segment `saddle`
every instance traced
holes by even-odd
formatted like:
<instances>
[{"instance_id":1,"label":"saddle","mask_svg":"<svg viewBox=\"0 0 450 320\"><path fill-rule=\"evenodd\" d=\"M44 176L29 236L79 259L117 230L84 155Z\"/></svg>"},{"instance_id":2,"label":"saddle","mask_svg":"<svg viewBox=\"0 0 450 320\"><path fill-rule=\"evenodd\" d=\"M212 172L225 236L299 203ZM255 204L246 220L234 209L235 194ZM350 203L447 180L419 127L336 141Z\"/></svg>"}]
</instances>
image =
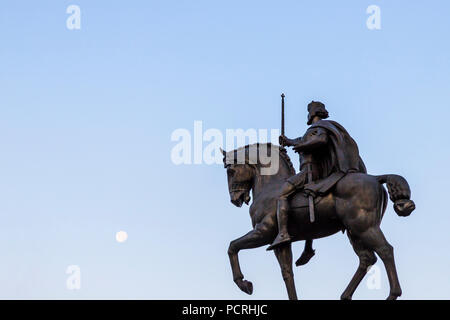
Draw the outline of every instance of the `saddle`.
<instances>
[{"instance_id":1,"label":"saddle","mask_svg":"<svg viewBox=\"0 0 450 320\"><path fill-rule=\"evenodd\" d=\"M327 195L336 184L340 180L346 175L342 172L334 172L329 176L323 179L318 180L310 183L305 184L303 188L299 189L299 191L294 194L290 201L290 208L300 208L309 206L309 201L308 196L312 195L314 199L314 205L316 205L321 201L323 197Z\"/></svg>"}]
</instances>

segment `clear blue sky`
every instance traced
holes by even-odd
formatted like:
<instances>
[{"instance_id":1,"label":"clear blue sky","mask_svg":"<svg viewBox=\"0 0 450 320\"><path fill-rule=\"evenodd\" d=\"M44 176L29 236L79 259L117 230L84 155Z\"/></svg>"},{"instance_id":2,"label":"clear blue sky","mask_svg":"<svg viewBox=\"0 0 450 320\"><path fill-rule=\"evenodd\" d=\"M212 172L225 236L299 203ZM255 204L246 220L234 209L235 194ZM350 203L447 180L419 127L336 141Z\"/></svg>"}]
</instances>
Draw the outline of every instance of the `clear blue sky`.
<instances>
[{"instance_id":1,"label":"clear blue sky","mask_svg":"<svg viewBox=\"0 0 450 320\"><path fill-rule=\"evenodd\" d=\"M343 124L357 141L370 174L399 173L408 179L417 208L410 218L397 218L390 203L381 227L394 248L404 299L450 298L450 258L448 254L450 219L448 196L450 152L449 148L450 82L449 1L441 1L179 1L1 1L0 10L0 298L55 298L248 299L283 299L287 297L278 264L273 254L262 248L241 252L242 271L254 284L254 296L246 296L233 283L227 255L228 243L251 229L247 208L236 208L229 202L225 172L220 165L175 165L170 161L171 133L178 128L192 129L194 120L202 120L205 128L279 128L279 93L286 91L287 136L300 136L306 129L306 104L313 99L325 102L332 118ZM300 299L338 299L359 264L345 235L338 234L315 242L316 255L308 266L294 270ZM382 268L381 290L369 290L364 281L353 298L382 299L388 295L388 281ZM72 3L81 6L81 30L66 29L66 7ZM66 290L66 266L75 264L81 267L81 290ZM373 3L381 8L381 30L366 29L366 8ZM129 237L125 243L115 242L116 231L127 230ZM301 252L302 242L294 245L295 259Z\"/></svg>"}]
</instances>

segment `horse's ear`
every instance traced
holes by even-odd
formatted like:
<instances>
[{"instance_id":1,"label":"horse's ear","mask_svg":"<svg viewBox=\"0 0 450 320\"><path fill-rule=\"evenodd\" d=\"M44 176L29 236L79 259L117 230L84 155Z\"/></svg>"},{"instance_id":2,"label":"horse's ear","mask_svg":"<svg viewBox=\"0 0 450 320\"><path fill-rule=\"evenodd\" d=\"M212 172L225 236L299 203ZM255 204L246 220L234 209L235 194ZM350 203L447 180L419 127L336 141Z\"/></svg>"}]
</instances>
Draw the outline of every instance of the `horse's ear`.
<instances>
[{"instance_id":1,"label":"horse's ear","mask_svg":"<svg viewBox=\"0 0 450 320\"><path fill-rule=\"evenodd\" d=\"M219 148L224 157L224 168L228 167L227 166L226 159L226 151L224 151L220 146Z\"/></svg>"}]
</instances>

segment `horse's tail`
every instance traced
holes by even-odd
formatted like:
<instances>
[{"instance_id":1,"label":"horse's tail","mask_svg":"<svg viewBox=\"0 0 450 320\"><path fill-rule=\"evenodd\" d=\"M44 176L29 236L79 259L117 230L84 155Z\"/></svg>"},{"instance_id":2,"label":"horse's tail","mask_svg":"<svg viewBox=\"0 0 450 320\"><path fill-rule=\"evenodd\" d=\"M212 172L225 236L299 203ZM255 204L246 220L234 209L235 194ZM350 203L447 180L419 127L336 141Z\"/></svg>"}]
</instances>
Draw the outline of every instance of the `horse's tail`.
<instances>
[{"instance_id":1,"label":"horse's tail","mask_svg":"<svg viewBox=\"0 0 450 320\"><path fill-rule=\"evenodd\" d=\"M410 188L407 181L402 177L398 175L390 174L388 175L375 176L380 184L386 183L391 201L395 202L394 203L394 209L396 213L400 216L409 216L415 208L415 203L410 199L411 193Z\"/></svg>"}]
</instances>

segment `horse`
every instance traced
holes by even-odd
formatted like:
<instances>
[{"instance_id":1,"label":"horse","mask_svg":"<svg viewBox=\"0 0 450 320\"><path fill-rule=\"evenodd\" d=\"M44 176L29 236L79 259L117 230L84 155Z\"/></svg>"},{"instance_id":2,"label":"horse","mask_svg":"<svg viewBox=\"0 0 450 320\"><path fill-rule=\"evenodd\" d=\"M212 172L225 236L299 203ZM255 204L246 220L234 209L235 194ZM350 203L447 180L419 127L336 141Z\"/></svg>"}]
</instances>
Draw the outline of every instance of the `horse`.
<instances>
[{"instance_id":1,"label":"horse","mask_svg":"<svg viewBox=\"0 0 450 320\"><path fill-rule=\"evenodd\" d=\"M408 216L415 208L415 204L410 198L411 191L407 182L403 177L393 174L375 176L363 173L349 172L325 195L315 198L315 208L316 220L312 224L310 220L307 194L299 190L290 198L291 208L289 212L288 230L293 241L310 240L329 236L341 231L347 231L347 235L354 250L359 259L359 265L353 277L341 296L341 300L351 300L352 296L369 269L377 260L375 253L382 259L389 279L390 293L386 300L394 300L402 294L394 259L393 247L389 244L380 228L380 224L387 206L387 192L382 184L387 184L389 196L394 205L395 212L400 216ZM234 282L244 293L253 294L253 283L245 279L239 264L238 254L240 250L255 248L271 244L277 234L277 201L280 188L287 178L295 174L295 170L285 148L269 143L256 143L227 152L223 150L224 166L227 172L228 186L231 203L238 207L251 201L250 190L253 198L249 211L253 229L243 236L230 242L228 252ZM275 248L274 253L279 263L287 291L289 300L298 300L293 275L291 242ZM267 174L268 162L260 160L263 149L277 164L277 170L272 170L271 174Z\"/></svg>"}]
</instances>

